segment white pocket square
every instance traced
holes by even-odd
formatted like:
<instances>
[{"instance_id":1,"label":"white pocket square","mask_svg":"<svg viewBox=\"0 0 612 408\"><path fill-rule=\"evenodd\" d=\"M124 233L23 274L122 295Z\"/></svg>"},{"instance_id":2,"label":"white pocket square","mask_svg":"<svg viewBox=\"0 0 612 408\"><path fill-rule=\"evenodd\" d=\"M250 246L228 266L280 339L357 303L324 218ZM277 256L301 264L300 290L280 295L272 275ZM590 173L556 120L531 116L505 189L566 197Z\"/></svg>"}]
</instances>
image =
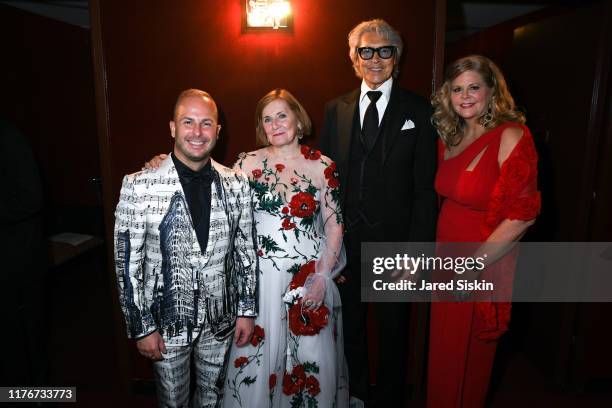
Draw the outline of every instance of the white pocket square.
<instances>
[{"instance_id":1,"label":"white pocket square","mask_svg":"<svg viewBox=\"0 0 612 408\"><path fill-rule=\"evenodd\" d=\"M401 129L402 130L412 129L415 128L415 125L413 121L409 119L407 119L404 123Z\"/></svg>"}]
</instances>

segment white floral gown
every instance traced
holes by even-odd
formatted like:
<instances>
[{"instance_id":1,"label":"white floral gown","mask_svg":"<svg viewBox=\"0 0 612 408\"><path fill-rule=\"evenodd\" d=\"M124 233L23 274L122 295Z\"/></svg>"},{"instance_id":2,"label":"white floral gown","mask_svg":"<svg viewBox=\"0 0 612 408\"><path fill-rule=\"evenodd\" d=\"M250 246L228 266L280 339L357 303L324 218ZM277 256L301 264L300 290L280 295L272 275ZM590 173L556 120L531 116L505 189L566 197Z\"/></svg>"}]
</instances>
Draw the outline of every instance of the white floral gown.
<instances>
[{"instance_id":1,"label":"white floral gown","mask_svg":"<svg viewBox=\"0 0 612 408\"><path fill-rule=\"evenodd\" d=\"M342 333L341 304L337 288L332 279L326 279L326 290L323 306L313 311L302 308L300 295L307 275L315 271L333 276L339 272L337 267L320 265L333 265L342 245L342 223L338 201L339 193L335 163L316 150L301 145L301 157L288 161L269 159L264 148L241 156L235 167L244 171L249 177L254 196L254 215L257 229L259 264L259 312L255 322L255 333L249 345L242 347L233 347L230 357L224 395L224 407L278 407L339 408L348 406L348 375L344 358Z\"/></svg>"}]
</instances>

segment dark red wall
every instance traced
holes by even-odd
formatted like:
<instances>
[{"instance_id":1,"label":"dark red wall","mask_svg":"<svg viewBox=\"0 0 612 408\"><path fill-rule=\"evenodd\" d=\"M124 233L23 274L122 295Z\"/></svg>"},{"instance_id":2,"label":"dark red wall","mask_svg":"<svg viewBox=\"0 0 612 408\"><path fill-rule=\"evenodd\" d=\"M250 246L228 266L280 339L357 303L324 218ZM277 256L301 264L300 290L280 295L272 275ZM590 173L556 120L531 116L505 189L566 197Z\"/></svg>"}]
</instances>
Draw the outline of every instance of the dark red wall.
<instances>
[{"instance_id":1,"label":"dark red wall","mask_svg":"<svg viewBox=\"0 0 612 408\"><path fill-rule=\"evenodd\" d=\"M107 77L110 154L112 158L113 193L117 194L122 174L138 170L145 160L155 153L171 151L172 142L167 129L176 95L185 88L196 87L210 92L218 103L225 118L222 136L226 144L219 147L213 157L230 166L239 152L255 148L254 133L254 108L259 98L275 87L286 87L302 102L314 121L315 131L320 129L324 103L335 96L357 87L360 81L354 76L348 56L347 34L355 24L365 19L381 17L400 30L406 43L402 67L401 84L426 96L431 92L434 33L434 2L396 0L381 2L373 15L371 4L347 0L319 1L294 0L294 28L292 33L257 33L241 34L240 0L226 1L185 0L180 2L151 1L144 8L140 3L111 0L99 2L103 53Z\"/></svg>"}]
</instances>

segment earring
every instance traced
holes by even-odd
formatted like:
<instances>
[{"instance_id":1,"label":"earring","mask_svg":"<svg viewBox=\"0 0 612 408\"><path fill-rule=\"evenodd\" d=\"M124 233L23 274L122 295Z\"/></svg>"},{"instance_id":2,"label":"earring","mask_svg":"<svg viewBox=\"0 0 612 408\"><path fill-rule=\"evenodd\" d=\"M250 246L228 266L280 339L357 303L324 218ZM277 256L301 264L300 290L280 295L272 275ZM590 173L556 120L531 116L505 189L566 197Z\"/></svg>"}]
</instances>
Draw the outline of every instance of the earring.
<instances>
[{"instance_id":1,"label":"earring","mask_svg":"<svg viewBox=\"0 0 612 408\"><path fill-rule=\"evenodd\" d=\"M451 130L450 128L449 135L452 137L454 137L458 135L461 131L461 119L456 115L453 122L454 122L454 125Z\"/></svg>"},{"instance_id":2,"label":"earring","mask_svg":"<svg viewBox=\"0 0 612 408\"><path fill-rule=\"evenodd\" d=\"M303 137L304 136L303 131L301 127L298 127L297 132L298 141L299 139L300 141Z\"/></svg>"},{"instance_id":3,"label":"earring","mask_svg":"<svg viewBox=\"0 0 612 408\"><path fill-rule=\"evenodd\" d=\"M461 139L461 137L459 137L460 128L458 124L456 124L450 131L445 141L447 145L452 147L456 146L460 143Z\"/></svg>"},{"instance_id":4,"label":"earring","mask_svg":"<svg viewBox=\"0 0 612 408\"><path fill-rule=\"evenodd\" d=\"M493 120L492 109L490 103L487 111L484 115L479 118L479 122L483 127L488 128L491 124Z\"/></svg>"}]
</instances>

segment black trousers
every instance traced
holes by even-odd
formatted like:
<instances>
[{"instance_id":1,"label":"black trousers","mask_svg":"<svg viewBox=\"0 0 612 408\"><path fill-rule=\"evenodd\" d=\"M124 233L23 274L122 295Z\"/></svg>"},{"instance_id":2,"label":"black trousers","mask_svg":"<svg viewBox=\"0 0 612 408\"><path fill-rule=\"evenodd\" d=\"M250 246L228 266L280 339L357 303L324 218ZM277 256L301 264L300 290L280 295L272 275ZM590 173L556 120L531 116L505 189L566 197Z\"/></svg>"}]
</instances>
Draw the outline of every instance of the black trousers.
<instances>
[{"instance_id":1,"label":"black trousers","mask_svg":"<svg viewBox=\"0 0 612 408\"><path fill-rule=\"evenodd\" d=\"M343 305L344 345L345 354L348 362L350 394L366 401L370 401L381 407L402 407L405 400L405 386L408 343L408 329L410 308L408 303L372 303L378 340L378 365L376 373L376 396L369 395L370 376L369 371L367 332L367 316L369 303L361 302L360 294L361 282L361 242L384 242L384 232L381 225L359 224L350 228L345 235L347 258L346 282L339 287Z\"/></svg>"}]
</instances>

